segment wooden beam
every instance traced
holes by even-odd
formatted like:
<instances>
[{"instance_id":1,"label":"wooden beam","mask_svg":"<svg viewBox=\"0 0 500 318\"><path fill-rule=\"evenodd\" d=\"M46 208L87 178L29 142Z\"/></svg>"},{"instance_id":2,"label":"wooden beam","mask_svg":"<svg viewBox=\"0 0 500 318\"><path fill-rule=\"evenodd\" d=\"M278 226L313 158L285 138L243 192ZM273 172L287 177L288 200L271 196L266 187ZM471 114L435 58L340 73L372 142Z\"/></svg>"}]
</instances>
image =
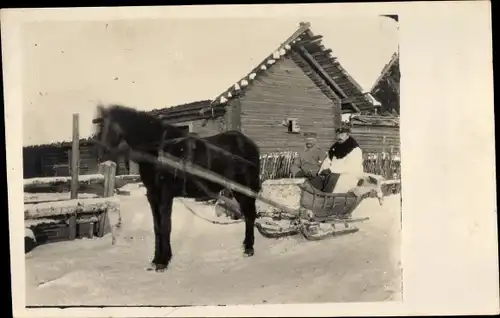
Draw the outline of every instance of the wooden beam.
<instances>
[{"instance_id":1,"label":"wooden beam","mask_svg":"<svg viewBox=\"0 0 500 318\"><path fill-rule=\"evenodd\" d=\"M343 104L347 104L355 102L355 101L357 97L358 96L353 96L346 98L342 99L341 103Z\"/></svg>"},{"instance_id":2,"label":"wooden beam","mask_svg":"<svg viewBox=\"0 0 500 318\"><path fill-rule=\"evenodd\" d=\"M323 50L323 53L326 55L330 54L331 52L332 54L332 49L327 49ZM336 57L331 57L334 58Z\"/></svg>"},{"instance_id":3,"label":"wooden beam","mask_svg":"<svg viewBox=\"0 0 500 318\"><path fill-rule=\"evenodd\" d=\"M72 175L71 184L71 199L77 199L78 195L79 179L78 181L79 173L79 156L80 158L79 151L79 114L73 114L73 125L72 140L71 163L71 177Z\"/></svg>"},{"instance_id":4,"label":"wooden beam","mask_svg":"<svg viewBox=\"0 0 500 318\"><path fill-rule=\"evenodd\" d=\"M307 45L315 45L317 46L319 42L321 42L323 36L321 35L316 35L308 39L302 39L293 44L298 46Z\"/></svg>"},{"instance_id":5,"label":"wooden beam","mask_svg":"<svg viewBox=\"0 0 500 318\"><path fill-rule=\"evenodd\" d=\"M299 51L301 52L303 56L316 70L330 86L335 88L340 94L342 99L343 99L347 98L347 94L338 86L328 74L321 66L309 53L304 47L300 46L298 46ZM356 104L351 102L352 107L357 111L359 111L359 109L356 105Z\"/></svg>"}]
</instances>

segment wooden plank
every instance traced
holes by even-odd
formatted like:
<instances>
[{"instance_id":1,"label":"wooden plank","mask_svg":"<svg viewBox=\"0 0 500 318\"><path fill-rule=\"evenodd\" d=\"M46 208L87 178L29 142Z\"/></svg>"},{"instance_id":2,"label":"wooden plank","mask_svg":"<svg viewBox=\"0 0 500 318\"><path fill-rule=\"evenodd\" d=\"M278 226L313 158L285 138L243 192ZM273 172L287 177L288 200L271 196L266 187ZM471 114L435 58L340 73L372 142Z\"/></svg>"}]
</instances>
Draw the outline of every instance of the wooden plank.
<instances>
[{"instance_id":1,"label":"wooden plank","mask_svg":"<svg viewBox=\"0 0 500 318\"><path fill-rule=\"evenodd\" d=\"M79 175L79 114L75 113L77 114L73 114L73 126L72 139L71 172L71 199L77 199L78 195L78 191L79 183L78 179Z\"/></svg>"},{"instance_id":2,"label":"wooden plank","mask_svg":"<svg viewBox=\"0 0 500 318\"><path fill-rule=\"evenodd\" d=\"M24 204L32 204L44 202L48 202L65 201L70 199L70 193L34 193L36 194L30 193L24 193ZM78 198L97 198L98 196L97 194L85 193L80 193Z\"/></svg>"},{"instance_id":3,"label":"wooden plank","mask_svg":"<svg viewBox=\"0 0 500 318\"><path fill-rule=\"evenodd\" d=\"M59 186L69 188L72 181L72 177L46 177L42 178L36 178L24 179L24 191L29 193L38 191L36 190L38 189L48 188L52 187L53 188ZM78 177L79 185L79 189L83 185L103 184L105 179L104 175L97 173L97 174L81 175ZM115 176L115 181L130 183L133 182L140 182L140 175L131 175L123 175Z\"/></svg>"},{"instance_id":4,"label":"wooden plank","mask_svg":"<svg viewBox=\"0 0 500 318\"><path fill-rule=\"evenodd\" d=\"M91 198L87 199L78 199L54 202L46 202L35 204L25 204L24 211L24 219L35 219L55 216L70 215L84 213L93 213L103 211L110 208L118 209L118 201L111 198Z\"/></svg>"}]
</instances>

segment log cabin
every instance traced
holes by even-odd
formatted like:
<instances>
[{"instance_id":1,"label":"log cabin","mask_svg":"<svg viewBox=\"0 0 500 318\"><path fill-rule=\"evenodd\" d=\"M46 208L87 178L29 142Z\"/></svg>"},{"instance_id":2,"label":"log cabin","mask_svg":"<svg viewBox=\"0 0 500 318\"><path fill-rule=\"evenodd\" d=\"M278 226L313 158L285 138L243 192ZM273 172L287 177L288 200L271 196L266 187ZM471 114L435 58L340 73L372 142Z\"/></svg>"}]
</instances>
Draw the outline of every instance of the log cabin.
<instances>
[{"instance_id":1,"label":"log cabin","mask_svg":"<svg viewBox=\"0 0 500 318\"><path fill-rule=\"evenodd\" d=\"M211 135L226 130L240 130L256 141L263 153L270 153L286 151L297 151L303 148L303 131L313 131L317 133L319 144L327 149L335 138L335 129L341 124L341 113L369 111L381 105L370 93L364 91L342 66L332 52L322 44L322 35L314 35L308 22L302 22L297 30L252 69L224 91L219 93L212 101L206 100L151 112L168 122L183 126L188 130L201 136Z\"/></svg>"}]
</instances>

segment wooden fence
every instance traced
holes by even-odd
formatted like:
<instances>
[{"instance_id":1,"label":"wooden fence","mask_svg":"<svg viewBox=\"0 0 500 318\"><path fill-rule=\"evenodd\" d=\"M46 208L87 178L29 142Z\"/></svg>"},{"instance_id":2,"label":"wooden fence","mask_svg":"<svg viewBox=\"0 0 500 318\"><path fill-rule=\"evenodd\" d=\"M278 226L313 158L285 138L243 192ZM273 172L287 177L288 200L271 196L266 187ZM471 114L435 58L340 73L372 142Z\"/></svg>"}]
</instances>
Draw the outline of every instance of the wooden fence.
<instances>
[{"instance_id":1,"label":"wooden fence","mask_svg":"<svg viewBox=\"0 0 500 318\"><path fill-rule=\"evenodd\" d=\"M279 152L269 153L261 155L261 182L271 179L290 178L292 177L290 169L294 158L299 154L297 152L287 151L285 152ZM395 153L364 153L363 155L365 172L380 175L387 179L400 179L401 175L399 154Z\"/></svg>"},{"instance_id":2,"label":"wooden fence","mask_svg":"<svg viewBox=\"0 0 500 318\"><path fill-rule=\"evenodd\" d=\"M30 178L24 180L25 253L40 244L64 240L73 240L77 238L86 236L91 238L95 235L101 237L111 231L113 243L115 238L114 231L119 228L121 218L118 203L113 199L116 183L116 163L109 161L101 164L99 168L99 174L91 175L80 175L79 122L79 114L73 114L73 133L70 166L71 177ZM100 191L100 195L89 193L82 194L82 198L79 198L79 192L92 189L95 184Z\"/></svg>"},{"instance_id":3,"label":"wooden fence","mask_svg":"<svg viewBox=\"0 0 500 318\"><path fill-rule=\"evenodd\" d=\"M287 151L285 152L280 152L268 153L261 155L261 169L260 167L261 180L262 182L266 180L273 179L287 178L291 178L291 173L290 169L294 158L297 156L297 152Z\"/></svg>"}]
</instances>

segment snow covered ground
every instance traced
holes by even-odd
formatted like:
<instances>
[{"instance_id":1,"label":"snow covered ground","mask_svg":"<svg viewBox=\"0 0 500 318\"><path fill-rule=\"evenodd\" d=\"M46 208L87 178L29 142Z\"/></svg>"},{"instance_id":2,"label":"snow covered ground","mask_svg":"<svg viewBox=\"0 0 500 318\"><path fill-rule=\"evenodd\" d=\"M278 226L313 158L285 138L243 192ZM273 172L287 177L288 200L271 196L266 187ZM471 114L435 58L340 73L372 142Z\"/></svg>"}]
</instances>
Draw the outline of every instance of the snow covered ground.
<instances>
[{"instance_id":1,"label":"snow covered ground","mask_svg":"<svg viewBox=\"0 0 500 318\"><path fill-rule=\"evenodd\" d=\"M111 234L102 238L84 239L38 246L26 256L26 305L206 305L229 304L298 303L400 300L400 195L394 195L386 198L384 206L379 206L377 199L365 199L355 212L357 216L370 216L370 220L359 225L361 231L355 234L315 242L307 241L299 236L276 240L263 238L256 229L256 255L248 259L242 256L241 243L243 239L244 224L220 225L210 223L194 215L178 199L174 204L172 242L174 256L167 272L161 273L146 271L152 256L154 244L152 229L152 219L145 195L145 189L129 183L124 190L131 191L131 196L120 196L123 227L117 245L111 245ZM190 201L189 206L205 217L214 220L223 221L215 216L214 207Z\"/></svg>"}]
</instances>

